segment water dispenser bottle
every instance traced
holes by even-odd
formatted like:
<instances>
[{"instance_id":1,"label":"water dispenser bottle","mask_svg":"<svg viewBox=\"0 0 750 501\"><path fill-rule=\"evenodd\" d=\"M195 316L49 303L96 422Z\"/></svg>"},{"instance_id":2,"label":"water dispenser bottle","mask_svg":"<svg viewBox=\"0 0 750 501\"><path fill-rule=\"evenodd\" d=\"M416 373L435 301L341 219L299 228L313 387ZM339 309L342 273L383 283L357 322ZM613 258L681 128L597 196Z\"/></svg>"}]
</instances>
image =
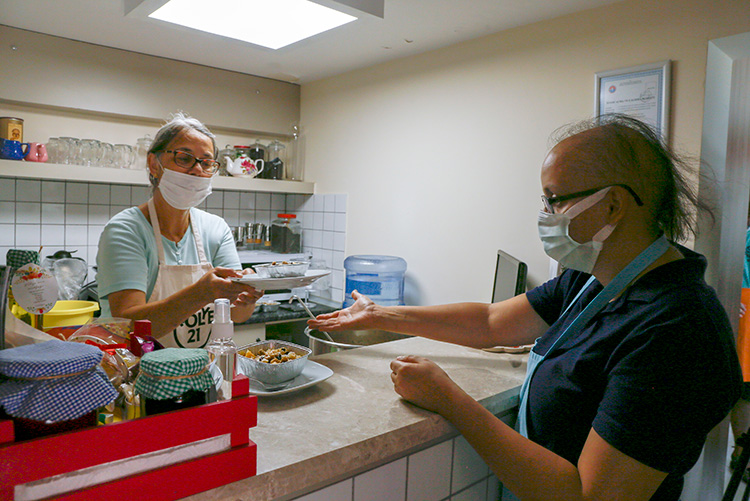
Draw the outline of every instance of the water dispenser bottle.
<instances>
[{"instance_id":1,"label":"water dispenser bottle","mask_svg":"<svg viewBox=\"0 0 750 501\"><path fill-rule=\"evenodd\" d=\"M354 301L350 295L354 289L368 297L377 304L387 306L404 305L404 275L407 268L407 262L400 257L379 255L354 255L346 258L344 262L346 277L345 299L343 304L344 308L351 306Z\"/></svg>"}]
</instances>

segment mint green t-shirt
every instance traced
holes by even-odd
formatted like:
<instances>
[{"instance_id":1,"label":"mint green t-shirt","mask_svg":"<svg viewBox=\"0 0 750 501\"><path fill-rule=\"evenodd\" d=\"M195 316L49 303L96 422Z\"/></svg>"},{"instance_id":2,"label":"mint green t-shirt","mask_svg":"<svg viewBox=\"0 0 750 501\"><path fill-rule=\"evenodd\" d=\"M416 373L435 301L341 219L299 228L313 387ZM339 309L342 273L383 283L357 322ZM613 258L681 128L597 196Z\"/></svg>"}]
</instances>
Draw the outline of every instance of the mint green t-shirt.
<instances>
[{"instance_id":1,"label":"mint green t-shirt","mask_svg":"<svg viewBox=\"0 0 750 501\"><path fill-rule=\"evenodd\" d=\"M100 299L102 317L110 317L111 314L107 297L110 293L130 289L145 291L147 302L153 291L158 271L158 252L152 226L136 206L117 213L106 225L100 238L97 259L97 280ZM195 225L203 241L206 258L214 267L241 268L233 236L227 224L221 217L193 208L190 212L191 224ZM192 231L189 227L180 242L176 243L161 236L164 248L166 264L171 265L200 264Z\"/></svg>"}]
</instances>

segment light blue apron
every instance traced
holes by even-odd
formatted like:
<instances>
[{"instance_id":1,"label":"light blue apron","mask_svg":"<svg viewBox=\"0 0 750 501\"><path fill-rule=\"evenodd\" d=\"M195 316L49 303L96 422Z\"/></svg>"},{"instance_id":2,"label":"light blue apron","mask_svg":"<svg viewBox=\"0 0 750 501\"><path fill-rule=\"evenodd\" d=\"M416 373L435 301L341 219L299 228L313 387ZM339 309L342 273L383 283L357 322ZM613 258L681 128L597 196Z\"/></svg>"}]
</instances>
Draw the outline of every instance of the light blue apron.
<instances>
[{"instance_id":1,"label":"light blue apron","mask_svg":"<svg viewBox=\"0 0 750 501\"><path fill-rule=\"evenodd\" d=\"M528 437L527 418L529 389L531 380L538 366L546 357L551 352L583 327L610 301L624 290L630 282L666 252L670 245L664 235L654 242L625 267L584 309L553 343L543 356L531 349L528 360L526 376L520 391L520 397L517 429L522 436ZM595 279L592 275L560 317L565 315L570 308Z\"/></svg>"}]
</instances>

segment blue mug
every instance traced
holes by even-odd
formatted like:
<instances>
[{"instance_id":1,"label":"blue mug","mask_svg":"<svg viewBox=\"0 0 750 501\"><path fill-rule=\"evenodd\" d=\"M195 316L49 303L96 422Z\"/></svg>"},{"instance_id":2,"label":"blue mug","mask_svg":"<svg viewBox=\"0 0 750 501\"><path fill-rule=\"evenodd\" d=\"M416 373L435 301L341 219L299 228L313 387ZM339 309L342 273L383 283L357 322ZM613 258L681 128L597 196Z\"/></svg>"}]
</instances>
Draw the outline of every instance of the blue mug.
<instances>
[{"instance_id":1,"label":"blue mug","mask_svg":"<svg viewBox=\"0 0 750 501\"><path fill-rule=\"evenodd\" d=\"M21 160L25 157L29 150L29 143L24 143L17 141L0 138L0 158L16 160ZM26 150L24 153L24 146Z\"/></svg>"}]
</instances>

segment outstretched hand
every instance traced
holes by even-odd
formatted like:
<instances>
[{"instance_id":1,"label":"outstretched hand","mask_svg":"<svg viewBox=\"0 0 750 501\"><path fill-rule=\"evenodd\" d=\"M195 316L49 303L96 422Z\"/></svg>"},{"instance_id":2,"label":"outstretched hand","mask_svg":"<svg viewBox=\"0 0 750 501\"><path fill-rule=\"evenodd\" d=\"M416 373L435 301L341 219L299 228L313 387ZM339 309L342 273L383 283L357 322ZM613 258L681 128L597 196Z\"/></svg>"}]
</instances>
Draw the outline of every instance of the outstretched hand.
<instances>
[{"instance_id":1,"label":"outstretched hand","mask_svg":"<svg viewBox=\"0 0 750 501\"><path fill-rule=\"evenodd\" d=\"M328 332L346 330L364 329L372 327L372 323L374 319L374 312L375 304L370 299L354 290L351 297L356 300L350 307L331 313L318 315L315 319L308 320L308 325L312 328Z\"/></svg>"}]
</instances>

